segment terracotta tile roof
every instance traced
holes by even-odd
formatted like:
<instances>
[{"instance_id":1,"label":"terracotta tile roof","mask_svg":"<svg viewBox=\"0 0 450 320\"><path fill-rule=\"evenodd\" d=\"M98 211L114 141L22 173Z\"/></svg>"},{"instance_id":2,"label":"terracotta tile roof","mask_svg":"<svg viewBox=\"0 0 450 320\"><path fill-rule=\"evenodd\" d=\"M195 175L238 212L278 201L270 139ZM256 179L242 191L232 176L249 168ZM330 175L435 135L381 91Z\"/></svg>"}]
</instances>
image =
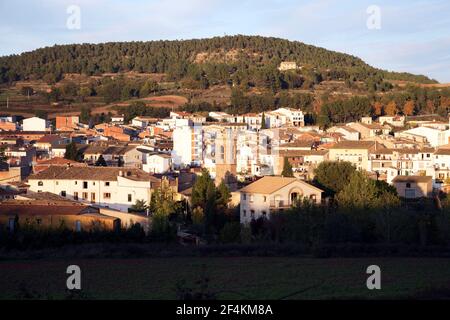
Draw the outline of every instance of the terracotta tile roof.
<instances>
[{"instance_id":1,"label":"terracotta tile roof","mask_svg":"<svg viewBox=\"0 0 450 320\"><path fill-rule=\"evenodd\" d=\"M450 149L442 148L440 148L436 150L437 151L433 153L436 155L450 155Z\"/></svg>"},{"instance_id":2,"label":"terracotta tile roof","mask_svg":"<svg viewBox=\"0 0 450 320\"><path fill-rule=\"evenodd\" d=\"M29 200L8 200L6 201L0 202L0 212L8 216L15 215L21 216L22 215L34 215L38 216L55 215L77 215L98 213L98 209L84 205L75 202L55 201Z\"/></svg>"},{"instance_id":3,"label":"terracotta tile roof","mask_svg":"<svg viewBox=\"0 0 450 320\"><path fill-rule=\"evenodd\" d=\"M297 140L288 143L280 144L279 148L287 148L291 147L302 148L311 148L315 143L314 141L310 140Z\"/></svg>"},{"instance_id":4,"label":"terracotta tile roof","mask_svg":"<svg viewBox=\"0 0 450 320\"><path fill-rule=\"evenodd\" d=\"M343 141L337 143L332 147L329 149L370 149L375 146L376 142L372 141Z\"/></svg>"},{"instance_id":5,"label":"terracotta tile roof","mask_svg":"<svg viewBox=\"0 0 450 320\"><path fill-rule=\"evenodd\" d=\"M328 150L283 150L278 152L281 157L287 157L306 156L310 156L314 155L319 156L323 156L327 154L328 152Z\"/></svg>"},{"instance_id":6,"label":"terracotta tile roof","mask_svg":"<svg viewBox=\"0 0 450 320\"><path fill-rule=\"evenodd\" d=\"M298 182L306 187L312 188L320 192L324 192L322 190L311 185L296 178L287 177L271 176L264 176L258 180L248 185L240 190L240 192L248 193L271 194L280 189L294 182Z\"/></svg>"},{"instance_id":7,"label":"terracotta tile roof","mask_svg":"<svg viewBox=\"0 0 450 320\"><path fill-rule=\"evenodd\" d=\"M38 173L30 176L29 180L86 180L92 181L96 180L103 181L116 181L121 171L125 178L137 181L150 181L150 175L141 169L118 167L80 167L50 166L49 168Z\"/></svg>"},{"instance_id":8,"label":"terracotta tile roof","mask_svg":"<svg viewBox=\"0 0 450 320\"><path fill-rule=\"evenodd\" d=\"M38 160L37 165L66 165L83 166L87 166L87 164L67 159L60 157L55 157L51 159L42 160Z\"/></svg>"},{"instance_id":9,"label":"terracotta tile roof","mask_svg":"<svg viewBox=\"0 0 450 320\"><path fill-rule=\"evenodd\" d=\"M404 176L398 175L400 176L396 176L393 180L393 182L410 183L417 183L430 182L432 181L432 177L430 176Z\"/></svg>"},{"instance_id":10,"label":"terracotta tile roof","mask_svg":"<svg viewBox=\"0 0 450 320\"><path fill-rule=\"evenodd\" d=\"M53 135L49 134L51 135L45 135L38 140L37 139L37 143L54 143L62 139L59 135Z\"/></svg>"}]
</instances>

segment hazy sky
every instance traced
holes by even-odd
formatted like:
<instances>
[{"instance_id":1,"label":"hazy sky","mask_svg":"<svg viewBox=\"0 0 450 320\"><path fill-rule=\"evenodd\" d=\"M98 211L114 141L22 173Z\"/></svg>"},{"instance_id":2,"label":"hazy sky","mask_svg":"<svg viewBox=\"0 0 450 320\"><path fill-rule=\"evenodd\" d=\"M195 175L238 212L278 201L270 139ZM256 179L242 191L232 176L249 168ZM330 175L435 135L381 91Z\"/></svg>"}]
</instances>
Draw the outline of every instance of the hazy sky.
<instances>
[{"instance_id":1,"label":"hazy sky","mask_svg":"<svg viewBox=\"0 0 450 320\"><path fill-rule=\"evenodd\" d=\"M168 39L186 39L239 34L272 36L295 40L358 56L373 66L391 70L424 74L442 82L450 82L450 0L372 0L368 1L328 0L300 1L286 0L99 0L0 0L0 55L18 53L56 44L72 43ZM68 29L66 23L69 15L66 11L70 5L78 5L81 10L81 28L77 30ZM381 29L369 29L366 23L369 17L366 9L371 5L377 5L381 10Z\"/></svg>"}]
</instances>

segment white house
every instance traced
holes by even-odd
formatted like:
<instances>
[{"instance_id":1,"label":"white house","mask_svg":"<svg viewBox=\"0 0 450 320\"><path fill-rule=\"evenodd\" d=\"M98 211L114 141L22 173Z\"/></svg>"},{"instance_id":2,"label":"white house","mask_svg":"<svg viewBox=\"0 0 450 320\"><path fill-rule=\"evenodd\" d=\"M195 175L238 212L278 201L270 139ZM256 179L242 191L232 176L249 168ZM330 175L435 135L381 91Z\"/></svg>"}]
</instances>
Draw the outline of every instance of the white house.
<instances>
[{"instance_id":1,"label":"white house","mask_svg":"<svg viewBox=\"0 0 450 320\"><path fill-rule=\"evenodd\" d=\"M295 126L304 126L305 122L304 121L304 115L302 111L297 109L289 108L280 108L274 111L287 117L288 121L289 124Z\"/></svg>"},{"instance_id":2,"label":"white house","mask_svg":"<svg viewBox=\"0 0 450 320\"><path fill-rule=\"evenodd\" d=\"M321 203L321 198L322 190L296 178L281 177L273 176L265 176L254 182L239 190L240 196L240 219L241 223L248 223L255 219L262 217L269 218L271 214L281 210L290 208L295 203L305 198L315 203Z\"/></svg>"},{"instance_id":3,"label":"white house","mask_svg":"<svg viewBox=\"0 0 450 320\"><path fill-rule=\"evenodd\" d=\"M118 167L94 167L50 166L49 168L29 177L28 182L30 186L30 191L39 192L48 192L62 196L72 200L110 208L122 211L126 211L138 200L143 200L150 204L152 187L149 174L139 169L134 169Z\"/></svg>"},{"instance_id":4,"label":"white house","mask_svg":"<svg viewBox=\"0 0 450 320\"><path fill-rule=\"evenodd\" d=\"M171 169L172 163L172 159L170 155L161 153L157 153L159 154L155 154L147 155L146 159L146 163L143 164L143 170L146 172L157 174L161 174L167 172Z\"/></svg>"},{"instance_id":5,"label":"white house","mask_svg":"<svg viewBox=\"0 0 450 320\"><path fill-rule=\"evenodd\" d=\"M356 141L360 140L360 132L356 130L349 126L335 126L328 129L327 132L338 133L342 134L344 139L347 140Z\"/></svg>"},{"instance_id":6,"label":"white house","mask_svg":"<svg viewBox=\"0 0 450 320\"><path fill-rule=\"evenodd\" d=\"M33 118L28 118L23 120L23 124L22 129L24 131L33 131L44 132L49 130L49 123L47 120L36 117L31 117Z\"/></svg>"},{"instance_id":7,"label":"white house","mask_svg":"<svg viewBox=\"0 0 450 320\"><path fill-rule=\"evenodd\" d=\"M398 133L396 133L395 137L407 137L412 139L415 141L418 139L415 137L420 137L425 138L432 147L437 147L448 144L450 135L450 130L442 130L421 126Z\"/></svg>"}]
</instances>

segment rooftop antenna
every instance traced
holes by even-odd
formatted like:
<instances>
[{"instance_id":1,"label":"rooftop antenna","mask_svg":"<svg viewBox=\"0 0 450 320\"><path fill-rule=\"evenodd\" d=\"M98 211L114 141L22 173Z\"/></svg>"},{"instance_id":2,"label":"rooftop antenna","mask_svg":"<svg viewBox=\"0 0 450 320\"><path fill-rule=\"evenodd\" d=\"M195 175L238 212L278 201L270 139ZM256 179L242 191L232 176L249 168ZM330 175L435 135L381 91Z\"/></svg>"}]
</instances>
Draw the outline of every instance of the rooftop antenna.
<instances>
[{"instance_id":1,"label":"rooftop antenna","mask_svg":"<svg viewBox=\"0 0 450 320\"><path fill-rule=\"evenodd\" d=\"M7 96L7 103L6 108L9 109L9 96Z\"/></svg>"}]
</instances>

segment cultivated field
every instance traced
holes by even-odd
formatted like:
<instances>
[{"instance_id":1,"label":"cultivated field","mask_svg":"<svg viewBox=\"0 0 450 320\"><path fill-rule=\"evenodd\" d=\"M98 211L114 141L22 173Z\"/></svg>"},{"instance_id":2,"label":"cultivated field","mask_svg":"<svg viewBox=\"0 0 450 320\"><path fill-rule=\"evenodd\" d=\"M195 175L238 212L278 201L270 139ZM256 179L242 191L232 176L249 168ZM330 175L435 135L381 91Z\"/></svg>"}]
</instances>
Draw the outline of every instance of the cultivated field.
<instances>
[{"instance_id":1,"label":"cultivated field","mask_svg":"<svg viewBox=\"0 0 450 320\"><path fill-rule=\"evenodd\" d=\"M426 298L450 298L450 259L434 258L354 258L320 259L289 257L178 257L172 258L118 259L83 259L79 260L47 259L20 261L0 261L0 299L10 299L26 297L60 299L66 298L65 287L67 265L78 264L82 271L83 298L104 299L177 299L177 285L185 282L184 286L195 289L199 287L196 281L205 277L209 279L209 291L217 293L218 299L332 299L355 298L361 299ZM370 291L366 287L366 267L373 264L380 265L382 272L381 278L382 289Z\"/></svg>"}]
</instances>

